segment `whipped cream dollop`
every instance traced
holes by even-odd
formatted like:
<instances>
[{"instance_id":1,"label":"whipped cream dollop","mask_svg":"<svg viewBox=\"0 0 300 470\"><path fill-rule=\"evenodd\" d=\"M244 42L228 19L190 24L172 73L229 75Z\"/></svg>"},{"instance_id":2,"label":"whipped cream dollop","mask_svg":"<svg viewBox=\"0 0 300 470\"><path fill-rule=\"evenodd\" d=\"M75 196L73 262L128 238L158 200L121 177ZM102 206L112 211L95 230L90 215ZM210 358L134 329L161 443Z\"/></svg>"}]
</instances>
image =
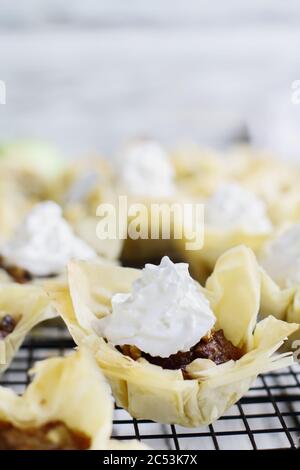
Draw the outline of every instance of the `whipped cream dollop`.
<instances>
[{"instance_id":1,"label":"whipped cream dollop","mask_svg":"<svg viewBox=\"0 0 300 470\"><path fill-rule=\"evenodd\" d=\"M262 233L269 232L272 228L272 224L268 216L265 203L254 194L236 183L228 183L222 185L215 193L205 204L205 222L208 226L219 229L224 229L228 230L236 228L240 228L251 233Z\"/></svg>"},{"instance_id":2,"label":"whipped cream dollop","mask_svg":"<svg viewBox=\"0 0 300 470\"><path fill-rule=\"evenodd\" d=\"M94 323L95 331L114 345L134 345L142 351L153 356L167 357L180 351L187 351L201 340L211 329L215 323L216 319L207 299L201 291L199 286L191 277L188 270L188 264L182 263L174 264L168 257L164 257L159 266L147 264L143 270L140 278L132 284L132 292L127 294L115 294L112 299L112 314Z\"/></svg>"},{"instance_id":3,"label":"whipped cream dollop","mask_svg":"<svg viewBox=\"0 0 300 470\"><path fill-rule=\"evenodd\" d=\"M118 177L121 185L127 189L132 195L150 197L171 197L175 191L174 177L175 173L168 155L160 145L154 141L150 140L141 140L128 145L118 159Z\"/></svg>"},{"instance_id":4,"label":"whipped cream dollop","mask_svg":"<svg viewBox=\"0 0 300 470\"><path fill-rule=\"evenodd\" d=\"M268 243L265 248L263 253L260 257L260 262L262 266L277 284L281 287L292 287L300 284L300 223L299 223L292 226L286 230L277 238Z\"/></svg>"},{"instance_id":5,"label":"whipped cream dollop","mask_svg":"<svg viewBox=\"0 0 300 470\"><path fill-rule=\"evenodd\" d=\"M5 260L6 264L18 266L28 271L34 276L47 276L62 273L68 262L73 258L85 260L96 256L95 252L84 242L75 235L71 227L63 217L61 207L52 201L36 204L18 228L12 239L1 247L0 251Z\"/></svg>"}]
</instances>

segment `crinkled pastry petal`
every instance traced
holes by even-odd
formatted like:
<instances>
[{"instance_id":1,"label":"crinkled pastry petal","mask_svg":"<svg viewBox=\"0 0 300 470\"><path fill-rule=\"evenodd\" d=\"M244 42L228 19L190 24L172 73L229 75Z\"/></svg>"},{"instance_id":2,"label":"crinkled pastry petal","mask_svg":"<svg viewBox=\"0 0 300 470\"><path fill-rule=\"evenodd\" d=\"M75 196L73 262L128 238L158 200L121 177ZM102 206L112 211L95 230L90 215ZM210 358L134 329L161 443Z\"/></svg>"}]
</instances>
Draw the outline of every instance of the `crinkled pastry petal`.
<instances>
[{"instance_id":1,"label":"crinkled pastry petal","mask_svg":"<svg viewBox=\"0 0 300 470\"><path fill-rule=\"evenodd\" d=\"M300 287L286 288L284 289L278 286L262 268L261 270L261 304L260 315L263 319L271 313L277 318L289 323L296 324L300 327ZM290 336L289 340L285 345L284 350L294 350L299 346L298 342L300 339L300 328Z\"/></svg>"},{"instance_id":2,"label":"crinkled pastry petal","mask_svg":"<svg viewBox=\"0 0 300 470\"><path fill-rule=\"evenodd\" d=\"M17 324L12 332L2 340L0 340L0 373L4 372L9 366L15 355L25 338L32 328L41 322L55 317L57 314L50 302L48 296L41 287L30 285L21 285L13 283L0 283L0 309L4 314L8 314L17 320Z\"/></svg>"},{"instance_id":3,"label":"crinkled pastry petal","mask_svg":"<svg viewBox=\"0 0 300 470\"><path fill-rule=\"evenodd\" d=\"M241 347L244 345L248 350L252 348L253 330L254 330L260 305L260 274L255 256L251 250L244 246L240 246L227 251L218 260L212 275L208 279L206 285L212 308L216 315L217 319L217 328L223 329L226 337L235 345Z\"/></svg>"},{"instance_id":4,"label":"crinkled pastry petal","mask_svg":"<svg viewBox=\"0 0 300 470\"><path fill-rule=\"evenodd\" d=\"M268 233L248 233L241 229L227 230L218 230L205 227L203 246L200 250L187 250L186 247L187 240L184 238L175 241L179 251L190 265L190 268L195 278L201 282L205 282L214 269L216 262L221 255L230 249L240 245L244 245L250 248L257 254L270 236Z\"/></svg>"}]
</instances>

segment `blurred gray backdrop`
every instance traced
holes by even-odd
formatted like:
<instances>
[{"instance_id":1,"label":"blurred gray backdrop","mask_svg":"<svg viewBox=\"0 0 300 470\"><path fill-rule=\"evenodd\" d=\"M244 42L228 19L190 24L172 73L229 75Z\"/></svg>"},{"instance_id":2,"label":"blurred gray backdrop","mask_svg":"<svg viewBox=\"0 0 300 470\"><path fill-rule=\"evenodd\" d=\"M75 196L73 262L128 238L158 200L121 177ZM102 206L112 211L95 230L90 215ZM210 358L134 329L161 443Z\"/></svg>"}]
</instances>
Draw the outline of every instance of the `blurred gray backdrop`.
<instances>
[{"instance_id":1,"label":"blurred gray backdrop","mask_svg":"<svg viewBox=\"0 0 300 470\"><path fill-rule=\"evenodd\" d=\"M225 144L243 135L246 121L258 117L271 90L289 90L292 81L298 78L300 47L300 2L291 0L209 0L83 0L0 0L0 79L5 81L7 90L7 104L0 106L0 139L29 138L41 138L54 141L68 153L77 155L86 151L112 152L118 143L126 138L141 134L158 138L167 143L188 139L215 145Z\"/></svg>"}]
</instances>

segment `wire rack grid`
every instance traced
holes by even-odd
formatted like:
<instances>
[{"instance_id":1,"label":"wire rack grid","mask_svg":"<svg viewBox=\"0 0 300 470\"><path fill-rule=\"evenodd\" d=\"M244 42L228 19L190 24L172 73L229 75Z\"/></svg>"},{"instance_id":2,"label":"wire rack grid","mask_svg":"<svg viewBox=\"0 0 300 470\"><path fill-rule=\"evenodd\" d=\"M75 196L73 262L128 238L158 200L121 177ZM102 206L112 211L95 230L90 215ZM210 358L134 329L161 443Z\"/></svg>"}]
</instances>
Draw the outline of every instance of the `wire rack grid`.
<instances>
[{"instance_id":1,"label":"wire rack grid","mask_svg":"<svg viewBox=\"0 0 300 470\"><path fill-rule=\"evenodd\" d=\"M163 425L145 420L135 420L123 409L116 407L114 418L113 437L122 440L137 438L153 449L162 450L258 449L296 449L300 447L300 365L296 365L288 369L273 373L266 374L258 378L248 394L235 405L222 417L211 426L192 429L174 425ZM22 347L8 370L2 378L1 384L12 388L20 394L31 379L27 372L35 362L56 355L64 355L71 351L74 345L71 339L66 335L59 337L49 334L50 330L44 337L30 337Z\"/></svg>"}]
</instances>

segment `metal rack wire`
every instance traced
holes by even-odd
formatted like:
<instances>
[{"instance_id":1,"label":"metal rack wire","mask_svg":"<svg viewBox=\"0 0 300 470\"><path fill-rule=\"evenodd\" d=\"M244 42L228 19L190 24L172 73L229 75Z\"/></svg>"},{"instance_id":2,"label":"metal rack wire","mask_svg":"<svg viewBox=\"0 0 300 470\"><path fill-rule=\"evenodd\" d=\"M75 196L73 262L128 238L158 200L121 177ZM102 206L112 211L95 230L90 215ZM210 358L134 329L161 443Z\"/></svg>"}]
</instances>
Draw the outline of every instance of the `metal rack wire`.
<instances>
[{"instance_id":1,"label":"metal rack wire","mask_svg":"<svg viewBox=\"0 0 300 470\"><path fill-rule=\"evenodd\" d=\"M163 425L144 420L134 420L125 410L115 407L113 437L122 440L136 438L141 440L152 448L162 450L242 449L269 449L276 448L295 449L300 447L300 366L296 365L288 369L260 376L247 395L229 410L225 415L212 425L194 429L186 428L176 425ZM28 373L34 362L56 355L66 355L74 346L72 340L65 334L59 336L53 333L30 338L23 346L17 355L10 368L2 378L2 385L11 387L21 393L30 380Z\"/></svg>"}]
</instances>

